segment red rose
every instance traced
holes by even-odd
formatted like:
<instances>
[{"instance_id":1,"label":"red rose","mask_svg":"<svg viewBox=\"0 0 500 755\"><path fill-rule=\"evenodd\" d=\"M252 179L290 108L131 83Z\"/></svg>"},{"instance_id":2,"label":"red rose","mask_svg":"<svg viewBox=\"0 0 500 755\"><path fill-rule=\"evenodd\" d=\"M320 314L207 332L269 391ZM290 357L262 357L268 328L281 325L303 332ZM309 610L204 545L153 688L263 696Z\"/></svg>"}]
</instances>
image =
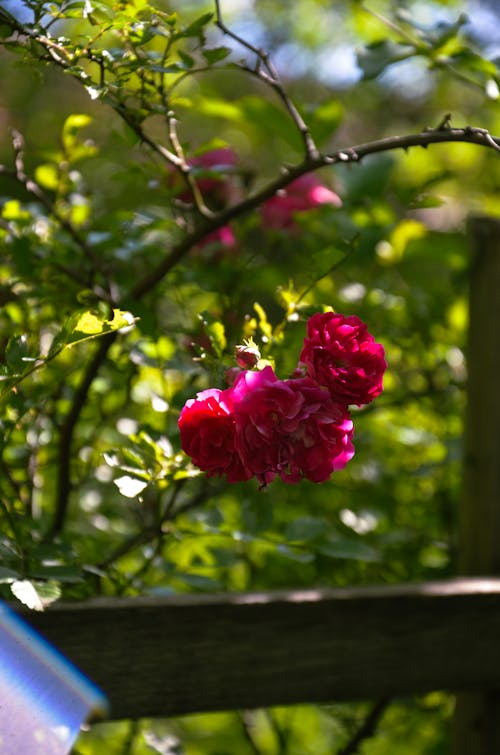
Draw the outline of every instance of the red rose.
<instances>
[{"instance_id":1,"label":"red rose","mask_svg":"<svg viewBox=\"0 0 500 755\"><path fill-rule=\"evenodd\" d=\"M224 390L210 389L197 394L197 398L188 400L181 411L178 423L182 448L192 459L193 463L210 476L226 474L228 482L236 482L249 479L253 474L245 469L235 448L234 421L231 396L231 389Z\"/></svg>"},{"instance_id":2,"label":"red rose","mask_svg":"<svg viewBox=\"0 0 500 755\"><path fill-rule=\"evenodd\" d=\"M295 230L296 226L294 219L295 213L306 211L314 208L322 204L329 204L338 208L342 203L340 197L326 186L313 174L306 174L292 181L286 188L281 190L275 195L264 202L261 208L261 215L264 226L268 228Z\"/></svg>"},{"instance_id":3,"label":"red rose","mask_svg":"<svg viewBox=\"0 0 500 755\"><path fill-rule=\"evenodd\" d=\"M369 403L383 391L382 381L386 365L383 346L376 342L364 323L357 317L328 312L314 314L307 322L307 333L299 359L305 365L308 375L321 385L328 388L333 400L347 405L354 404L360 406Z\"/></svg>"},{"instance_id":4,"label":"red rose","mask_svg":"<svg viewBox=\"0 0 500 755\"><path fill-rule=\"evenodd\" d=\"M269 366L258 372L244 371L237 379L233 388L236 445L244 465L264 485L270 482L277 474L286 483L296 483L303 477L316 482L326 481L332 472L343 468L354 454L352 442L353 426L346 408L333 402L328 392L309 378L280 381Z\"/></svg>"}]
</instances>

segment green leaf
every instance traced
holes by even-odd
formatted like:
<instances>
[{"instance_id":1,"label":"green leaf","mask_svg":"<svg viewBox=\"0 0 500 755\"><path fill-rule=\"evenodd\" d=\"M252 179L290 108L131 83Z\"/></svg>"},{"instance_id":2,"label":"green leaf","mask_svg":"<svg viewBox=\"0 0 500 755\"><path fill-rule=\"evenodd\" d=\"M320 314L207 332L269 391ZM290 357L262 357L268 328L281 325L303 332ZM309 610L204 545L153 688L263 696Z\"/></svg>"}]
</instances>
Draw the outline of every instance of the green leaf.
<instances>
[{"instance_id":1,"label":"green leaf","mask_svg":"<svg viewBox=\"0 0 500 755\"><path fill-rule=\"evenodd\" d=\"M272 134L281 138L293 149L299 152L303 149L302 138L290 116L281 108L275 105L261 97L251 95L243 98L238 102L247 128L249 123L254 128L266 133L267 135Z\"/></svg>"},{"instance_id":2,"label":"green leaf","mask_svg":"<svg viewBox=\"0 0 500 755\"><path fill-rule=\"evenodd\" d=\"M31 361L29 356L27 336L24 334L19 336L12 336L9 340L5 352L5 360L8 367L13 373L21 373L26 369L28 361Z\"/></svg>"},{"instance_id":3,"label":"green leaf","mask_svg":"<svg viewBox=\"0 0 500 755\"><path fill-rule=\"evenodd\" d=\"M332 558L343 559L350 559L368 562L377 562L381 560L381 555L376 549L359 540L339 537L335 537L330 539L328 543L321 545L318 549L319 553Z\"/></svg>"},{"instance_id":4,"label":"green leaf","mask_svg":"<svg viewBox=\"0 0 500 755\"><path fill-rule=\"evenodd\" d=\"M179 49L177 53L183 64L186 69L190 69L194 67L195 62L193 57L184 51Z\"/></svg>"},{"instance_id":5,"label":"green leaf","mask_svg":"<svg viewBox=\"0 0 500 755\"><path fill-rule=\"evenodd\" d=\"M0 566L0 583L9 583L19 579L20 575L18 571L5 567Z\"/></svg>"},{"instance_id":6,"label":"green leaf","mask_svg":"<svg viewBox=\"0 0 500 755\"><path fill-rule=\"evenodd\" d=\"M315 560L315 555L313 553L296 549L293 548L286 544L282 543L277 545L276 550L279 554L293 561L300 563L310 563Z\"/></svg>"},{"instance_id":7,"label":"green leaf","mask_svg":"<svg viewBox=\"0 0 500 755\"><path fill-rule=\"evenodd\" d=\"M267 319L267 315L264 309L258 302L254 302L254 310L258 316L259 322L259 327L263 335L265 341L269 341L272 337L272 326Z\"/></svg>"},{"instance_id":8,"label":"green leaf","mask_svg":"<svg viewBox=\"0 0 500 755\"><path fill-rule=\"evenodd\" d=\"M44 580L51 580L59 582L73 583L82 581L82 571L80 567L76 565L66 564L41 564L32 570L31 575L34 578Z\"/></svg>"},{"instance_id":9,"label":"green leaf","mask_svg":"<svg viewBox=\"0 0 500 755\"><path fill-rule=\"evenodd\" d=\"M57 166L53 164L38 165L35 171L35 178L38 184L47 189L54 191L56 190L59 184L59 172Z\"/></svg>"},{"instance_id":10,"label":"green leaf","mask_svg":"<svg viewBox=\"0 0 500 755\"><path fill-rule=\"evenodd\" d=\"M209 12L204 14L197 19L187 27L183 31L181 36L186 37L193 37L197 36L200 37L203 33L205 26L211 21L213 17L213 13Z\"/></svg>"},{"instance_id":11,"label":"green leaf","mask_svg":"<svg viewBox=\"0 0 500 755\"><path fill-rule=\"evenodd\" d=\"M415 55L416 51L414 46L401 44L388 39L384 39L371 44L363 48L357 52L357 61L366 79L375 78L383 72L385 68L392 64L406 59Z\"/></svg>"},{"instance_id":12,"label":"green leaf","mask_svg":"<svg viewBox=\"0 0 500 755\"><path fill-rule=\"evenodd\" d=\"M62 141L66 152L71 153L76 143L80 131L92 122L91 116L84 114L73 114L68 116L64 123L62 131Z\"/></svg>"},{"instance_id":13,"label":"green leaf","mask_svg":"<svg viewBox=\"0 0 500 755\"><path fill-rule=\"evenodd\" d=\"M308 116L308 125L315 142L320 145L332 137L338 129L344 118L344 108L338 100L330 100L323 103L312 111L311 115Z\"/></svg>"},{"instance_id":14,"label":"green leaf","mask_svg":"<svg viewBox=\"0 0 500 755\"><path fill-rule=\"evenodd\" d=\"M291 542L298 541L306 541L315 540L324 535L326 526L325 520L316 517L304 516L296 519L289 524L286 531L286 539Z\"/></svg>"},{"instance_id":15,"label":"green leaf","mask_svg":"<svg viewBox=\"0 0 500 755\"><path fill-rule=\"evenodd\" d=\"M32 610L43 611L45 607L49 605L59 598L61 594L61 590L58 584L54 582L40 582L26 579L24 580L17 580L11 583L10 588L13 595L22 603Z\"/></svg>"},{"instance_id":16,"label":"green leaf","mask_svg":"<svg viewBox=\"0 0 500 755\"><path fill-rule=\"evenodd\" d=\"M265 499L259 500L250 499L244 501L241 514L243 527L246 533L239 533L238 538L243 534L248 534L252 537L267 530L272 526L273 518L273 509L269 502Z\"/></svg>"},{"instance_id":17,"label":"green leaf","mask_svg":"<svg viewBox=\"0 0 500 755\"><path fill-rule=\"evenodd\" d=\"M220 581L205 575L189 573L176 573L175 577L179 579L191 588L202 591L208 591L213 592L222 588L222 584Z\"/></svg>"},{"instance_id":18,"label":"green leaf","mask_svg":"<svg viewBox=\"0 0 500 755\"><path fill-rule=\"evenodd\" d=\"M86 311L80 315L72 331L85 334L85 335L98 334L102 333L106 322L96 316L89 311Z\"/></svg>"},{"instance_id":19,"label":"green leaf","mask_svg":"<svg viewBox=\"0 0 500 755\"><path fill-rule=\"evenodd\" d=\"M126 328L131 328L136 320L129 313L118 309L113 309L113 318L110 320L100 317L89 311L77 313L73 316L70 326L70 337L67 343L72 344L90 338Z\"/></svg>"},{"instance_id":20,"label":"green leaf","mask_svg":"<svg viewBox=\"0 0 500 755\"><path fill-rule=\"evenodd\" d=\"M2 207L2 211L1 213L3 218L8 221L27 220L30 218L30 212L23 208L19 200L15 199L11 199L4 202Z\"/></svg>"},{"instance_id":21,"label":"green leaf","mask_svg":"<svg viewBox=\"0 0 500 755\"><path fill-rule=\"evenodd\" d=\"M134 498L141 494L148 484L147 482L138 479L129 475L124 475L114 480L115 485L117 486L121 494L122 495L128 498Z\"/></svg>"},{"instance_id":22,"label":"green leaf","mask_svg":"<svg viewBox=\"0 0 500 755\"><path fill-rule=\"evenodd\" d=\"M205 59L210 66L225 59L232 52L231 48L221 46L221 47L202 50L202 54Z\"/></svg>"},{"instance_id":23,"label":"green leaf","mask_svg":"<svg viewBox=\"0 0 500 755\"><path fill-rule=\"evenodd\" d=\"M217 357L221 357L225 350L227 345L224 324L208 312L205 311L199 314L199 318L202 322L205 330L209 338L212 347Z\"/></svg>"}]
</instances>

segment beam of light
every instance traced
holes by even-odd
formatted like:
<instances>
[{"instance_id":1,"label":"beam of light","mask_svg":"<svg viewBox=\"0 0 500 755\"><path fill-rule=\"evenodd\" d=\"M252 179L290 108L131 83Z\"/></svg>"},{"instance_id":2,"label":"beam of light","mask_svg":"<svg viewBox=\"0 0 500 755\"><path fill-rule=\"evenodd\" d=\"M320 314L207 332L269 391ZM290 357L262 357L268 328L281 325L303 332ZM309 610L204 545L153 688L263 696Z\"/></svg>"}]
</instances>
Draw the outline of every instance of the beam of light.
<instances>
[{"instance_id":1,"label":"beam of light","mask_svg":"<svg viewBox=\"0 0 500 755\"><path fill-rule=\"evenodd\" d=\"M101 692L52 646L4 604L0 602L0 755L67 755L76 739L82 724L94 716L104 717L108 709L107 701Z\"/></svg>"}]
</instances>

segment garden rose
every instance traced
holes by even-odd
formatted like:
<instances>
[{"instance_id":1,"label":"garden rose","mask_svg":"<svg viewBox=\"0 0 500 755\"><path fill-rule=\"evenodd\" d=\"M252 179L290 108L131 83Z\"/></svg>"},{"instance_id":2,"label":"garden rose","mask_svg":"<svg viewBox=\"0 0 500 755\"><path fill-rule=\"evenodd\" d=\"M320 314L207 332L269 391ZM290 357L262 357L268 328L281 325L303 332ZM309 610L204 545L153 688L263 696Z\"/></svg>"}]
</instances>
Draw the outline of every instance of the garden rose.
<instances>
[{"instance_id":1,"label":"garden rose","mask_svg":"<svg viewBox=\"0 0 500 755\"><path fill-rule=\"evenodd\" d=\"M236 153L231 148L220 148L202 153L189 159L196 181L204 200L212 210L218 211L237 201L241 198L241 190L230 174L234 170L238 160ZM226 225L206 235L196 246L199 252L207 247L218 247L222 250L236 249L237 244L236 237L230 225ZM193 203L193 195L177 171L171 171L169 181L170 185L179 200L186 203Z\"/></svg>"},{"instance_id":2,"label":"garden rose","mask_svg":"<svg viewBox=\"0 0 500 755\"><path fill-rule=\"evenodd\" d=\"M267 366L260 372L243 371L232 388L234 404L235 432L235 442L245 468L251 471L264 486L277 475L286 483L296 483L303 477L316 482L326 481L333 471L342 469L354 454L352 442L353 426L346 408L333 402L328 392L309 378L282 381L278 379L271 367Z\"/></svg>"},{"instance_id":3,"label":"garden rose","mask_svg":"<svg viewBox=\"0 0 500 755\"><path fill-rule=\"evenodd\" d=\"M215 245L227 249L225 250L234 249L237 245L236 237L230 225L226 225L206 235L198 242L197 247L199 251L207 247Z\"/></svg>"},{"instance_id":4,"label":"garden rose","mask_svg":"<svg viewBox=\"0 0 500 755\"><path fill-rule=\"evenodd\" d=\"M192 458L193 463L209 476L226 475L229 482L236 482L249 479L253 474L245 469L235 448L233 406L230 389L223 390L209 389L197 394L197 398L188 400L181 411L178 423L180 432L182 449Z\"/></svg>"},{"instance_id":5,"label":"garden rose","mask_svg":"<svg viewBox=\"0 0 500 755\"><path fill-rule=\"evenodd\" d=\"M323 204L328 204L339 208L342 204L340 197L326 186L313 174L306 174L294 180L285 188L269 199L264 202L261 208L261 215L263 223L266 228L271 228L289 230L296 230L294 218L295 213L306 211Z\"/></svg>"},{"instance_id":6,"label":"garden rose","mask_svg":"<svg viewBox=\"0 0 500 755\"><path fill-rule=\"evenodd\" d=\"M305 365L308 376L321 385L328 388L334 401L346 404L366 405L382 392L383 375L387 365L384 356L384 350L381 344L377 343L368 331L366 325L358 317L327 312L314 314L307 322L306 338L299 359L301 364Z\"/></svg>"},{"instance_id":7,"label":"garden rose","mask_svg":"<svg viewBox=\"0 0 500 755\"><path fill-rule=\"evenodd\" d=\"M206 201L215 209L221 209L239 198L239 191L230 174L234 169L238 160L236 153L231 148L220 148L202 153L189 159L189 163L193 170L198 186ZM184 188L178 195L182 201L191 202L193 197L188 189Z\"/></svg>"}]
</instances>

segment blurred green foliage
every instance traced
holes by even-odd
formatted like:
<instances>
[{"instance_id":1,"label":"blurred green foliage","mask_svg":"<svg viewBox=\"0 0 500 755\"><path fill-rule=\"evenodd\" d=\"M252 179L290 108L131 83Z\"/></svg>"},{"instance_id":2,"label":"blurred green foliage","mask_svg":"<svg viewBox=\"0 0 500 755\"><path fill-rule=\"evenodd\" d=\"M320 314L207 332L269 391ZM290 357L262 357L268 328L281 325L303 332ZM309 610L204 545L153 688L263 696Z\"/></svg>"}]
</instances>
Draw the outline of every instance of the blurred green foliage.
<instances>
[{"instance_id":1,"label":"blurred green foliage","mask_svg":"<svg viewBox=\"0 0 500 755\"><path fill-rule=\"evenodd\" d=\"M458 142L368 156L360 163L323 168L318 175L342 196L342 208L323 206L299 215L293 232L264 228L256 208L231 221L238 246L198 245L211 214L199 197L198 208L179 201L172 161L226 145L239 156L231 178L237 203L304 159L303 138L277 89L259 77L255 53L216 28L213 3L133 0L25 1L0 12L0 248L0 595L23 599L25 583L33 585L38 609L61 597L161 595L182 591L244 590L345 585L436 579L455 573L457 504L460 496L467 315L467 215L476 212L499 214L500 165L495 151ZM498 68L460 2L326 2L322 0L221 2L225 23L240 37L271 54L286 90L324 153L368 141L438 126L448 112L453 126L477 126L499 134ZM254 482L232 485L204 478L180 452L176 418L185 401L207 386L221 387L236 345L251 335L282 377L294 370L308 316L326 306L361 317L386 350L389 367L382 398L356 413L356 457L326 485L273 483L263 492ZM75 753L99 753L330 753L346 744L368 712L366 703L199 716L165 722L103 724L82 735ZM375 736L361 746L364 755L446 752L450 697L441 694L390 705Z\"/></svg>"}]
</instances>

